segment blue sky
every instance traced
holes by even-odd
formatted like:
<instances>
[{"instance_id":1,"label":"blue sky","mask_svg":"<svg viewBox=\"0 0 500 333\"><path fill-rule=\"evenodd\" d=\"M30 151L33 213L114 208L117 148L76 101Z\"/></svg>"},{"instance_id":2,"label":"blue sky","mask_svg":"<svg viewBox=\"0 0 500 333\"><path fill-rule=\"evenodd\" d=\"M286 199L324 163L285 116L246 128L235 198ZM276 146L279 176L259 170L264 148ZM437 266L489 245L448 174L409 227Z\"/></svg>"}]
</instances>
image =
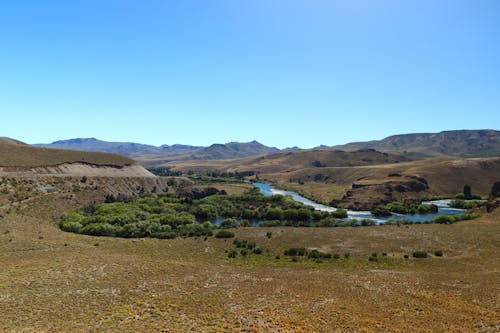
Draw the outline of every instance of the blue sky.
<instances>
[{"instance_id":1,"label":"blue sky","mask_svg":"<svg viewBox=\"0 0 500 333\"><path fill-rule=\"evenodd\" d=\"M258 140L267 145L308 147L382 138L392 134L460 129L500 128L500 1L462 0L351 0L347 1L319 0L178 0L107 0L37 1L19 0L0 3L0 134L33 143L78 137L93 137L113 141L132 141L157 145L178 143L204 145L218 142Z\"/></svg>"}]
</instances>

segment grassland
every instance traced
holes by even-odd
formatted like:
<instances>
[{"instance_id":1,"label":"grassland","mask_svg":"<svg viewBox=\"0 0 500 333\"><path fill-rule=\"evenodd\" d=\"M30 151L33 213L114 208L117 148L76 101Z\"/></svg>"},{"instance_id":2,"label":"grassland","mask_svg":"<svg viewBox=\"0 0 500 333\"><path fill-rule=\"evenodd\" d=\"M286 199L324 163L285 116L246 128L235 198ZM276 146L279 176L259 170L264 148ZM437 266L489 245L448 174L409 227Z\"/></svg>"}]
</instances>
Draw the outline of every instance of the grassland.
<instances>
[{"instance_id":1,"label":"grassland","mask_svg":"<svg viewBox=\"0 0 500 333\"><path fill-rule=\"evenodd\" d=\"M78 184L79 189L73 188L74 182L57 179L60 192L32 195L13 201L3 199L0 214L0 330L7 332L66 332L70 331L129 332L186 332L442 332L449 331L472 332L494 332L500 328L498 236L500 232L500 210L479 219L450 225L424 225L347 228L241 228L233 230L238 238L252 241L265 250L263 254L229 259L226 252L234 247L231 241L212 237L165 240L151 239L126 239L86 236L63 232L56 225L61 212L95 200L113 187L112 182L105 187L102 180L88 179L99 184L98 188ZM335 253L350 252L350 259L325 260L321 263L303 259L294 262L282 255L285 249L295 246ZM422 259L411 258L411 252L443 250L445 256ZM377 252L379 260L370 262L368 258L372 252ZM272 232L271 238L265 237L268 231ZM15 191L11 184L8 191Z\"/></svg>"},{"instance_id":2,"label":"grassland","mask_svg":"<svg viewBox=\"0 0 500 333\"><path fill-rule=\"evenodd\" d=\"M41 148L25 145L14 140L4 139L0 141L0 167L29 167L54 166L66 163L74 163L78 162L97 165L110 166L115 166L119 167L135 163L133 160L119 155L106 153L92 152L74 151L57 149Z\"/></svg>"}]
</instances>

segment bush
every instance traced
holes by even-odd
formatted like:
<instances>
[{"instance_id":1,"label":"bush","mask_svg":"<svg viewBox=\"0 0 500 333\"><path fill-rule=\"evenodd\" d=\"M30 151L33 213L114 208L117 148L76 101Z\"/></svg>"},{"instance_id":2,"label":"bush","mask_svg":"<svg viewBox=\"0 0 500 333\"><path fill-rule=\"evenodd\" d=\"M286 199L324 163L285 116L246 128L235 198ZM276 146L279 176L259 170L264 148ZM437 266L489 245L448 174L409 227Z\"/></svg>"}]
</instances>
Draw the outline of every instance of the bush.
<instances>
[{"instance_id":1,"label":"bush","mask_svg":"<svg viewBox=\"0 0 500 333\"><path fill-rule=\"evenodd\" d=\"M228 254L228 258L236 258L237 256L237 251L233 250L230 250Z\"/></svg>"},{"instance_id":2,"label":"bush","mask_svg":"<svg viewBox=\"0 0 500 333\"><path fill-rule=\"evenodd\" d=\"M340 255L336 253L334 254L333 255L333 259L337 260L340 259Z\"/></svg>"},{"instance_id":3,"label":"bush","mask_svg":"<svg viewBox=\"0 0 500 333\"><path fill-rule=\"evenodd\" d=\"M340 208L330 213L330 215L331 217L339 219L347 218L348 217L347 210Z\"/></svg>"},{"instance_id":4,"label":"bush","mask_svg":"<svg viewBox=\"0 0 500 333\"><path fill-rule=\"evenodd\" d=\"M253 253L257 255L262 254L263 250L261 249L263 248L257 247L253 249Z\"/></svg>"},{"instance_id":5,"label":"bush","mask_svg":"<svg viewBox=\"0 0 500 333\"><path fill-rule=\"evenodd\" d=\"M490 199L494 199L498 197L500 197L500 181L496 181L493 185L490 192L489 197Z\"/></svg>"},{"instance_id":6,"label":"bush","mask_svg":"<svg viewBox=\"0 0 500 333\"><path fill-rule=\"evenodd\" d=\"M436 250L434 253L434 255L438 257L442 257L443 255L443 251L441 250Z\"/></svg>"},{"instance_id":7,"label":"bush","mask_svg":"<svg viewBox=\"0 0 500 333\"><path fill-rule=\"evenodd\" d=\"M451 215L441 215L443 216L438 216L434 218L433 222L435 223L442 224L451 224L457 221L455 217Z\"/></svg>"},{"instance_id":8,"label":"bush","mask_svg":"<svg viewBox=\"0 0 500 333\"><path fill-rule=\"evenodd\" d=\"M290 248L284 251L284 255L289 256L302 256L306 255L307 252L305 248Z\"/></svg>"},{"instance_id":9,"label":"bush","mask_svg":"<svg viewBox=\"0 0 500 333\"><path fill-rule=\"evenodd\" d=\"M329 259L331 258L331 254L321 252L315 249L311 251L307 254L308 258L317 259L322 259L320 258Z\"/></svg>"},{"instance_id":10,"label":"bush","mask_svg":"<svg viewBox=\"0 0 500 333\"><path fill-rule=\"evenodd\" d=\"M218 238L232 238L236 235L234 233L226 230L221 230L215 234L215 237Z\"/></svg>"},{"instance_id":11,"label":"bush","mask_svg":"<svg viewBox=\"0 0 500 333\"><path fill-rule=\"evenodd\" d=\"M350 257L350 253L349 252L345 252L344 254L344 258L347 259L351 258Z\"/></svg>"},{"instance_id":12,"label":"bush","mask_svg":"<svg viewBox=\"0 0 500 333\"><path fill-rule=\"evenodd\" d=\"M369 261L374 262L378 261L378 258L373 256L370 256L368 259Z\"/></svg>"},{"instance_id":13,"label":"bush","mask_svg":"<svg viewBox=\"0 0 500 333\"><path fill-rule=\"evenodd\" d=\"M414 251L416 252L412 252L414 253L412 254L414 258L427 258L428 256L427 252L423 251Z\"/></svg>"},{"instance_id":14,"label":"bush","mask_svg":"<svg viewBox=\"0 0 500 333\"><path fill-rule=\"evenodd\" d=\"M246 248L248 242L245 240L240 239L236 238L233 242L234 245L238 248Z\"/></svg>"},{"instance_id":15,"label":"bush","mask_svg":"<svg viewBox=\"0 0 500 333\"><path fill-rule=\"evenodd\" d=\"M273 232L269 231L266 233L266 237L269 239L271 239L272 235L272 233Z\"/></svg>"},{"instance_id":16,"label":"bush","mask_svg":"<svg viewBox=\"0 0 500 333\"><path fill-rule=\"evenodd\" d=\"M452 201L451 200L450 207L464 209L471 209L476 207L482 202L475 200L471 201L467 201L459 199L457 199Z\"/></svg>"}]
</instances>

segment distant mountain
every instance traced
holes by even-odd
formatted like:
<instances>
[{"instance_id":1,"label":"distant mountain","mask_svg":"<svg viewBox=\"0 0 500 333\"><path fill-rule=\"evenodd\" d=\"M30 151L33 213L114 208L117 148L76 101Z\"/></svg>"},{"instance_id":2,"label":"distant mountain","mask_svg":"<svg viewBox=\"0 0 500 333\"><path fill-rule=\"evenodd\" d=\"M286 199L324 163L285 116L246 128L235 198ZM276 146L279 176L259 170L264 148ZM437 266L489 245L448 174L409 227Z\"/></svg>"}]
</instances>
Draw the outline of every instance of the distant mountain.
<instances>
[{"instance_id":1,"label":"distant mountain","mask_svg":"<svg viewBox=\"0 0 500 333\"><path fill-rule=\"evenodd\" d=\"M160 160L163 162L174 160L214 160L240 158L265 154L275 153L280 151L278 148L270 147L264 145L256 141L246 143L232 142L225 144L214 144L208 147L193 146L180 144L156 146L127 142L109 142L100 140L93 138L78 138L74 139L56 141L50 144L37 144L33 146L53 148L88 151L116 153L137 159L141 161Z\"/></svg>"},{"instance_id":2,"label":"distant mountain","mask_svg":"<svg viewBox=\"0 0 500 333\"><path fill-rule=\"evenodd\" d=\"M406 134L390 136L384 139L364 142L355 142L331 147L331 149L339 149L351 151L362 149L375 149L379 151L404 154L415 157L449 156L472 157L485 157L500 156L500 131L492 130L456 130L452 131L445 131L437 133L420 133Z\"/></svg>"},{"instance_id":3,"label":"distant mountain","mask_svg":"<svg viewBox=\"0 0 500 333\"><path fill-rule=\"evenodd\" d=\"M141 154L161 152L161 148L156 146L127 142L109 142L100 140L93 138L77 138L73 139L56 141L50 144L36 144L33 146L74 150L87 151L102 152L115 153L127 156L132 156L139 153Z\"/></svg>"},{"instance_id":4,"label":"distant mountain","mask_svg":"<svg viewBox=\"0 0 500 333\"><path fill-rule=\"evenodd\" d=\"M232 142L225 144L215 144L197 151L192 154L190 159L197 160L211 160L230 159L248 157L257 155L261 155L275 153L280 151L278 148L270 147L264 145L256 141L245 143Z\"/></svg>"}]
</instances>

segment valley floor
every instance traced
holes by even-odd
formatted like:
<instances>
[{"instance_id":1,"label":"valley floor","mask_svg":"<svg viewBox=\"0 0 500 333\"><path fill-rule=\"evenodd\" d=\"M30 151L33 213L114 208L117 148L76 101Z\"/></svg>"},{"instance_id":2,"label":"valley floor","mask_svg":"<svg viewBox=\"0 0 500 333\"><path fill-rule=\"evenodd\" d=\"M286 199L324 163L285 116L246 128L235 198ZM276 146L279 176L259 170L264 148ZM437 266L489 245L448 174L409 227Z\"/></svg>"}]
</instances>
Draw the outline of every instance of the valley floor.
<instances>
[{"instance_id":1,"label":"valley floor","mask_svg":"<svg viewBox=\"0 0 500 333\"><path fill-rule=\"evenodd\" d=\"M499 255L500 214L485 216L480 219L449 225L429 225L329 228L242 228L234 230L239 238L253 241L266 250L263 254L228 259L226 251L233 249L232 239L194 238L168 240L148 239L118 239L78 235L62 232L56 226L57 209L50 211L51 204L64 208L63 197L47 195L44 200L0 211L0 332L66 332L70 331L109 332L339 332L494 332L500 330L500 268ZM318 263L304 258L295 263L283 255L284 249L302 246L342 255L340 260L331 259ZM443 251L445 256L414 260L410 254L416 250ZM369 262L368 258L372 252L378 252L379 262ZM351 254L349 259L342 258L345 251ZM268 231L273 232L270 239L265 236Z\"/></svg>"}]
</instances>

